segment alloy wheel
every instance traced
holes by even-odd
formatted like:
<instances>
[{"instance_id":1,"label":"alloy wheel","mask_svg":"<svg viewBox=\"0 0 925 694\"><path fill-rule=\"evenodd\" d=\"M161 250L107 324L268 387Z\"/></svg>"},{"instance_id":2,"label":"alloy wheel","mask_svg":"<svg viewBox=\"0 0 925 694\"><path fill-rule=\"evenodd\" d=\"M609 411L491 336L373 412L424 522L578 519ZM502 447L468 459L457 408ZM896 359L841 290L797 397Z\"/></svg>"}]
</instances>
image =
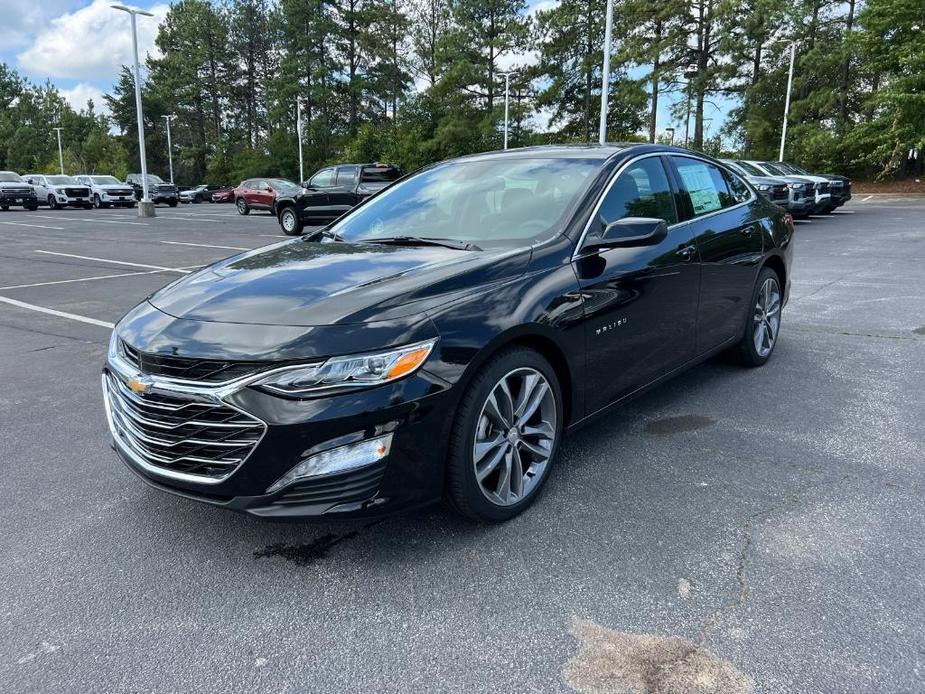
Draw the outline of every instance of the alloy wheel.
<instances>
[{"instance_id":1,"label":"alloy wheel","mask_svg":"<svg viewBox=\"0 0 925 694\"><path fill-rule=\"evenodd\" d=\"M296 225L296 221L294 212L288 208L283 211L281 216L282 226L285 232L292 234L294 232Z\"/></svg>"},{"instance_id":2,"label":"alloy wheel","mask_svg":"<svg viewBox=\"0 0 925 694\"><path fill-rule=\"evenodd\" d=\"M777 338L780 321L781 297L779 285L776 279L769 276L764 282L758 294L758 299L755 307L753 340L756 352L762 358L767 357L773 349Z\"/></svg>"},{"instance_id":3,"label":"alloy wheel","mask_svg":"<svg viewBox=\"0 0 925 694\"><path fill-rule=\"evenodd\" d=\"M524 367L511 371L495 384L482 407L477 422L472 454L475 478L483 495L492 503L499 506L511 506L528 497L539 485L546 471L555 444L557 428L557 406L554 393L546 377L533 368Z\"/></svg>"}]
</instances>

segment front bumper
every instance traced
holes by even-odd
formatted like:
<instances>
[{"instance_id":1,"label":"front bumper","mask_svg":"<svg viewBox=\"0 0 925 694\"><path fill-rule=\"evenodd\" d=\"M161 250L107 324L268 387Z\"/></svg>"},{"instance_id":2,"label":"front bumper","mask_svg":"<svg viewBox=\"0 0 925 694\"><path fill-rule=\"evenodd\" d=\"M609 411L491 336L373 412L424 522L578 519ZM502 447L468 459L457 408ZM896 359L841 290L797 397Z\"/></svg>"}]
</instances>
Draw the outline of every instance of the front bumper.
<instances>
[{"instance_id":1,"label":"front bumper","mask_svg":"<svg viewBox=\"0 0 925 694\"><path fill-rule=\"evenodd\" d=\"M37 203L37 198L34 192L28 194L24 193L4 191L0 191L0 204L9 205L29 205Z\"/></svg>"},{"instance_id":2,"label":"front bumper","mask_svg":"<svg viewBox=\"0 0 925 694\"><path fill-rule=\"evenodd\" d=\"M105 383L109 375L126 380L138 374L125 364L111 360L104 368L104 390L113 446L125 464L152 487L187 498L265 518L287 519L319 517L375 517L430 503L440 498L443 487L443 466L455 402L453 390L441 379L422 370L402 380L374 388L329 397L303 400L281 397L247 386L214 389L218 400L264 423L264 434L243 461L224 479L217 481L183 479L143 458L114 421L112 396ZM300 461L320 451L389 432L393 434L391 450L383 461L355 470L301 480L269 495L265 491ZM158 382L152 392L183 394L183 385Z\"/></svg>"}]
</instances>

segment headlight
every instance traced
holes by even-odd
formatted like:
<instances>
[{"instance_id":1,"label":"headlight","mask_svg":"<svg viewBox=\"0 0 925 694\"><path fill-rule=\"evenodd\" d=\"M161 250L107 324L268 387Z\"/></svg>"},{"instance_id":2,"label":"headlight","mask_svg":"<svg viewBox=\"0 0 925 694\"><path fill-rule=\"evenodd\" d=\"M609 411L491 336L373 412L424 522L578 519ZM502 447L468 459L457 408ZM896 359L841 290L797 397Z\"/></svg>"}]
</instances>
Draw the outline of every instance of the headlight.
<instances>
[{"instance_id":1,"label":"headlight","mask_svg":"<svg viewBox=\"0 0 925 694\"><path fill-rule=\"evenodd\" d=\"M767 191L771 189L771 186L765 184L761 184L756 187L760 191Z\"/></svg>"},{"instance_id":2,"label":"headlight","mask_svg":"<svg viewBox=\"0 0 925 694\"><path fill-rule=\"evenodd\" d=\"M399 379L416 371L426 360L436 343L434 339L383 352L335 357L319 364L286 367L274 371L252 384L269 390L288 395L314 393L334 388L375 386Z\"/></svg>"},{"instance_id":3,"label":"headlight","mask_svg":"<svg viewBox=\"0 0 925 694\"><path fill-rule=\"evenodd\" d=\"M803 184L797 183L791 183L787 186L791 189L796 190L800 190L803 188Z\"/></svg>"}]
</instances>

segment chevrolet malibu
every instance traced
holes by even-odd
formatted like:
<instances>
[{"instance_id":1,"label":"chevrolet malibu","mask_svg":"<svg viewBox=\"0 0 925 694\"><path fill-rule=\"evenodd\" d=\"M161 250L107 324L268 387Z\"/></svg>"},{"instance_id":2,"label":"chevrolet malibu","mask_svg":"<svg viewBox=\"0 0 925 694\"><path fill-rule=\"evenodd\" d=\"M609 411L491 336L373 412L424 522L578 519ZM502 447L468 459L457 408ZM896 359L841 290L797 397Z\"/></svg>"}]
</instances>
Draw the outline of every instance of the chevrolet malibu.
<instances>
[{"instance_id":1,"label":"chevrolet malibu","mask_svg":"<svg viewBox=\"0 0 925 694\"><path fill-rule=\"evenodd\" d=\"M789 217L723 164L686 150L653 145L540 147L471 156L427 167L369 199L332 225L278 244L235 256L182 278L152 295L117 323L101 379L114 447L127 466L148 484L166 492L267 518L375 516L447 499L458 511L481 521L499 522L517 515L536 499L557 461L562 435L710 356L728 350L744 365L761 366L773 355L788 294L793 228Z\"/></svg>"}]
</instances>

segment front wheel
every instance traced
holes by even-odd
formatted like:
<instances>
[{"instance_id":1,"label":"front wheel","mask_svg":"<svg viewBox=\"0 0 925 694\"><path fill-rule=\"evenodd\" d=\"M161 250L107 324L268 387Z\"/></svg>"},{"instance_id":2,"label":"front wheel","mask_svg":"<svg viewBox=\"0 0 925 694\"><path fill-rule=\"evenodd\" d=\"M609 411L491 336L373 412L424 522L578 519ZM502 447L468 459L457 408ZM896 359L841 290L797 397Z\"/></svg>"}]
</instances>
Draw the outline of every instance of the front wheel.
<instances>
[{"instance_id":1,"label":"front wheel","mask_svg":"<svg viewBox=\"0 0 925 694\"><path fill-rule=\"evenodd\" d=\"M767 362L776 346L779 335L783 294L777 272L765 266L760 272L753 292L751 305L753 309L749 315L744 333L735 350L739 361L746 366L761 366Z\"/></svg>"},{"instance_id":2,"label":"front wheel","mask_svg":"<svg viewBox=\"0 0 925 694\"><path fill-rule=\"evenodd\" d=\"M51 195L48 198L48 204L49 208L54 210L59 209L59 205L55 197Z\"/></svg>"},{"instance_id":3,"label":"front wheel","mask_svg":"<svg viewBox=\"0 0 925 694\"><path fill-rule=\"evenodd\" d=\"M168 203L169 207L173 208L177 207L178 203L177 199L173 199L168 201Z\"/></svg>"},{"instance_id":4,"label":"front wheel","mask_svg":"<svg viewBox=\"0 0 925 694\"><path fill-rule=\"evenodd\" d=\"M285 234L292 236L300 235L303 225L294 208L290 206L285 208L280 212L279 221L281 227Z\"/></svg>"},{"instance_id":5,"label":"front wheel","mask_svg":"<svg viewBox=\"0 0 925 694\"><path fill-rule=\"evenodd\" d=\"M246 202L243 198L237 198L236 204L237 212L241 215L249 215L250 210Z\"/></svg>"},{"instance_id":6,"label":"front wheel","mask_svg":"<svg viewBox=\"0 0 925 694\"><path fill-rule=\"evenodd\" d=\"M4 204L0 205L0 210L4 211L8 211L9 209L9 205L7 204Z\"/></svg>"},{"instance_id":7,"label":"front wheel","mask_svg":"<svg viewBox=\"0 0 925 694\"><path fill-rule=\"evenodd\" d=\"M528 348L514 347L492 358L473 379L462 398L449 444L447 479L447 494L452 505L463 514L482 522L503 522L521 513L537 498L556 456L563 426L562 394L555 371L541 355Z\"/></svg>"}]
</instances>

